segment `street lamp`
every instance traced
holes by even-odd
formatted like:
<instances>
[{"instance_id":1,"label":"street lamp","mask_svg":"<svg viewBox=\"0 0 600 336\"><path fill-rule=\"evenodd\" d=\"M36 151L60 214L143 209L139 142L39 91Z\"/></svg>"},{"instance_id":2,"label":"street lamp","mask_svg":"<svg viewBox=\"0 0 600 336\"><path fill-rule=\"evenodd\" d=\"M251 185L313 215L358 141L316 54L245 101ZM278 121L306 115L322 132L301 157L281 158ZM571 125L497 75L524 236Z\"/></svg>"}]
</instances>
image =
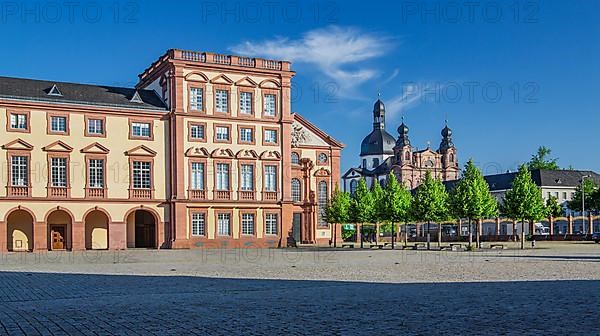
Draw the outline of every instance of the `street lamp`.
<instances>
[{"instance_id":1,"label":"street lamp","mask_svg":"<svg viewBox=\"0 0 600 336\"><path fill-rule=\"evenodd\" d=\"M590 177L590 175L584 175L581 180L582 186L581 184L582 190L582 222L583 228L582 226L582 231L584 235L586 234L586 230L585 223L586 225L585 218L585 179Z\"/></svg>"}]
</instances>

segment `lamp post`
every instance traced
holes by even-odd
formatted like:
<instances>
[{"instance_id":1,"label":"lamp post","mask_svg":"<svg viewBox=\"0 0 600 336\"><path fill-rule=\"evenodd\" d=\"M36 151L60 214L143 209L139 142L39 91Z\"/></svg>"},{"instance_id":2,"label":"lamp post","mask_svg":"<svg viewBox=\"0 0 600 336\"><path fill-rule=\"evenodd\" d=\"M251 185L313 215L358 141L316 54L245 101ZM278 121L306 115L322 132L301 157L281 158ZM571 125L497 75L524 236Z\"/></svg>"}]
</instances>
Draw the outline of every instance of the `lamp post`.
<instances>
[{"instance_id":1,"label":"lamp post","mask_svg":"<svg viewBox=\"0 0 600 336\"><path fill-rule=\"evenodd\" d=\"M582 231L584 235L586 234L586 230L585 223L586 225L585 214L585 179L590 177L590 175L584 175L581 180L582 186L581 184L582 190Z\"/></svg>"}]
</instances>

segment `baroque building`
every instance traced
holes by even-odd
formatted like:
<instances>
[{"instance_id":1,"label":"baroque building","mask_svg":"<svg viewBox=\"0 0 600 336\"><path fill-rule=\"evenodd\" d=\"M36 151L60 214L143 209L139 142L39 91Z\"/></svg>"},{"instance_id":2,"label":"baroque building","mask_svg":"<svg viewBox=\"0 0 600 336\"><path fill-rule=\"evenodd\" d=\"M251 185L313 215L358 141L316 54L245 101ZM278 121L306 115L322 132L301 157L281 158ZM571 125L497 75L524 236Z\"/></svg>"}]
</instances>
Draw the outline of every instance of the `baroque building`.
<instances>
[{"instance_id":1,"label":"baroque building","mask_svg":"<svg viewBox=\"0 0 600 336\"><path fill-rule=\"evenodd\" d=\"M317 243L330 240L330 227L320 216L336 182L340 180L340 153L343 145L291 110L290 91L293 73L290 62L170 49L140 74L138 84L131 88L0 77L0 122L5 124L5 132L0 133L2 180L0 191L0 251L104 249L284 246L290 243Z\"/></svg>"},{"instance_id":2,"label":"baroque building","mask_svg":"<svg viewBox=\"0 0 600 336\"><path fill-rule=\"evenodd\" d=\"M385 130L385 104L378 98L373 109L373 129L361 142L360 166L349 169L343 176L345 190L353 193L356 188L360 178L365 178L368 186L377 181L383 184L390 172L394 173L400 183L404 184L408 189L414 189L419 185L428 171L435 177L445 182L459 178L460 170L457 159L457 151L452 139L452 130L446 125L441 132L442 139L438 149L434 150L428 145L426 149L418 150L412 146L409 137L409 129L404 122L397 128L398 135L396 139Z\"/></svg>"}]
</instances>

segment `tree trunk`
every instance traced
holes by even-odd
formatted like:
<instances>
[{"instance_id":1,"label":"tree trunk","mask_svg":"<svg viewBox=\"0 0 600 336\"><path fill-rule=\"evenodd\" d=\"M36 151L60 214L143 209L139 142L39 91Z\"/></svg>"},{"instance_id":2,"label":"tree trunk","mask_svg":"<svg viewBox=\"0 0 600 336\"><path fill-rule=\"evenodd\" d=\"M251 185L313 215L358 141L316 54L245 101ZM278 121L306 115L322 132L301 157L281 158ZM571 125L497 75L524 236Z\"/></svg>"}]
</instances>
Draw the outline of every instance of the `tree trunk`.
<instances>
[{"instance_id":1,"label":"tree trunk","mask_svg":"<svg viewBox=\"0 0 600 336\"><path fill-rule=\"evenodd\" d=\"M360 238L360 248L362 249L364 245L363 242L363 234L362 225L361 223Z\"/></svg>"},{"instance_id":2,"label":"tree trunk","mask_svg":"<svg viewBox=\"0 0 600 336\"><path fill-rule=\"evenodd\" d=\"M471 248L473 242L472 231L472 227L471 218L468 218L468 225L469 243L469 248Z\"/></svg>"},{"instance_id":3,"label":"tree trunk","mask_svg":"<svg viewBox=\"0 0 600 336\"><path fill-rule=\"evenodd\" d=\"M438 223L438 247L441 247L442 239L442 224L440 223Z\"/></svg>"},{"instance_id":4,"label":"tree trunk","mask_svg":"<svg viewBox=\"0 0 600 336\"><path fill-rule=\"evenodd\" d=\"M408 244L408 230L407 223L405 223L405 228L404 243L405 248Z\"/></svg>"},{"instance_id":5,"label":"tree trunk","mask_svg":"<svg viewBox=\"0 0 600 336\"><path fill-rule=\"evenodd\" d=\"M430 243L431 239L430 232L430 221L428 221L427 224L428 225L427 228L427 250L430 250Z\"/></svg>"},{"instance_id":6,"label":"tree trunk","mask_svg":"<svg viewBox=\"0 0 600 336\"><path fill-rule=\"evenodd\" d=\"M332 223L333 231L333 247L336 248L337 246L337 236L336 223Z\"/></svg>"},{"instance_id":7,"label":"tree trunk","mask_svg":"<svg viewBox=\"0 0 600 336\"><path fill-rule=\"evenodd\" d=\"M395 232L395 223L392 222L391 225L391 245L392 251L394 248Z\"/></svg>"},{"instance_id":8,"label":"tree trunk","mask_svg":"<svg viewBox=\"0 0 600 336\"><path fill-rule=\"evenodd\" d=\"M481 248L480 235L481 237L481 219L477 219L479 220L476 220L476 244L477 248Z\"/></svg>"},{"instance_id":9,"label":"tree trunk","mask_svg":"<svg viewBox=\"0 0 600 336\"><path fill-rule=\"evenodd\" d=\"M521 224L521 249L524 249L524 247L525 241L524 243L525 237L525 231L524 233L525 222L526 221L522 220Z\"/></svg>"}]
</instances>

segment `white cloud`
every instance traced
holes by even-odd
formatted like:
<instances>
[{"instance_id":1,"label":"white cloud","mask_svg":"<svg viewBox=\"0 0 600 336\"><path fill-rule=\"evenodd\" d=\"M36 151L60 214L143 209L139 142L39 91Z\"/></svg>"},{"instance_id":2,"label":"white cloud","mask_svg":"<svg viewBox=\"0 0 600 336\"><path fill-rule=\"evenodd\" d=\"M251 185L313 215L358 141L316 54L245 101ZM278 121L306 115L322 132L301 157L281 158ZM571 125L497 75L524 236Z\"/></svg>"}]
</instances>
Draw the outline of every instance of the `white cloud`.
<instances>
[{"instance_id":1,"label":"white cloud","mask_svg":"<svg viewBox=\"0 0 600 336\"><path fill-rule=\"evenodd\" d=\"M426 103L426 99L425 94L433 92L437 95L441 94L441 91L445 86L438 83L433 84L425 83L405 83L402 85L403 89L401 94L393 97L386 102L386 112L388 116L392 118L400 113L404 113L409 109L414 107L419 103ZM434 102L437 98L433 98Z\"/></svg>"},{"instance_id":2,"label":"white cloud","mask_svg":"<svg viewBox=\"0 0 600 336\"><path fill-rule=\"evenodd\" d=\"M378 71L363 63L380 56L390 49L391 40L387 37L366 33L354 28L348 27L330 26L325 28L308 31L300 39L276 38L260 42L246 41L231 48L232 51L238 54L288 60L293 62L310 64L316 67L339 86L341 95L352 96L355 88L378 75Z\"/></svg>"}]
</instances>

